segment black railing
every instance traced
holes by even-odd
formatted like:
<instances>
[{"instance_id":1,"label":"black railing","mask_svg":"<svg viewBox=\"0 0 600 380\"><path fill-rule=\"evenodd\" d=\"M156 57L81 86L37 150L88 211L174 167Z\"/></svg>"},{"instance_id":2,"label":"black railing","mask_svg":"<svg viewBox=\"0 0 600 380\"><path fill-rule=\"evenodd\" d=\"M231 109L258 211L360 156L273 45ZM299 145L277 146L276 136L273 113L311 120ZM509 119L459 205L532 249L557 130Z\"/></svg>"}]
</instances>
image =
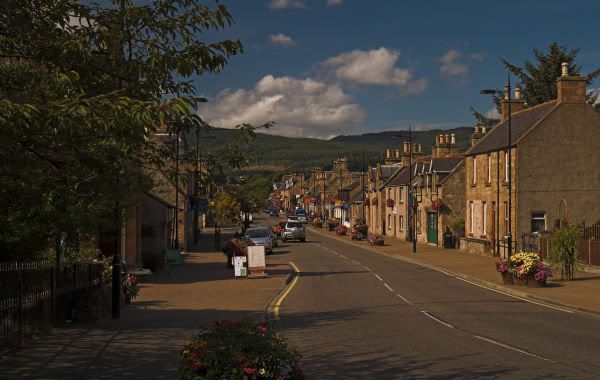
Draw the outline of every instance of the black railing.
<instances>
[{"instance_id":1,"label":"black railing","mask_svg":"<svg viewBox=\"0 0 600 380\"><path fill-rule=\"evenodd\" d=\"M59 269L49 262L37 261L35 262L0 262L0 354L21 346L27 341L49 333L57 321L64 321L71 318L73 308L79 296L89 289L102 287L103 265L98 263L89 263L65 265Z\"/></svg>"}]
</instances>

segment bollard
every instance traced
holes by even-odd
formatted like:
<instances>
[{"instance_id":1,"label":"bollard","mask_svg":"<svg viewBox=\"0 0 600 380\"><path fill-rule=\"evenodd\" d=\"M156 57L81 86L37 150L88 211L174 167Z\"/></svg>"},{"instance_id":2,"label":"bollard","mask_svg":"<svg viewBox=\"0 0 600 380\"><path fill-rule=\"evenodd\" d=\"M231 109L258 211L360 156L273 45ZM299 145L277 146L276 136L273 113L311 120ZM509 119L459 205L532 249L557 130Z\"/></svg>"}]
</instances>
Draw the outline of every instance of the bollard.
<instances>
[{"instance_id":1,"label":"bollard","mask_svg":"<svg viewBox=\"0 0 600 380\"><path fill-rule=\"evenodd\" d=\"M120 319L120 308L121 286L121 261L119 255L114 255L112 263L112 319Z\"/></svg>"}]
</instances>

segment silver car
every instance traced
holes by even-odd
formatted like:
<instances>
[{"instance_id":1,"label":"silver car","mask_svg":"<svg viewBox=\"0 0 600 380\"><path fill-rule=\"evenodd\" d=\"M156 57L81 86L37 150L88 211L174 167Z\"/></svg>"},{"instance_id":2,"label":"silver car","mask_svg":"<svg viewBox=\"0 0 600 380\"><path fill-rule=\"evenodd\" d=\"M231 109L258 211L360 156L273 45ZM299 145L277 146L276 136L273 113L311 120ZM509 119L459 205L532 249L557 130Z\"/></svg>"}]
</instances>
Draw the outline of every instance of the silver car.
<instances>
[{"instance_id":1,"label":"silver car","mask_svg":"<svg viewBox=\"0 0 600 380\"><path fill-rule=\"evenodd\" d=\"M298 240L303 242L306 241L306 233L304 228L301 222L297 221L292 221L288 220L285 227L284 231L282 233L282 242L291 239Z\"/></svg>"},{"instance_id":2,"label":"silver car","mask_svg":"<svg viewBox=\"0 0 600 380\"><path fill-rule=\"evenodd\" d=\"M250 228L246 230L245 237L251 240L255 245L260 246L265 246L265 253L269 254L273 252L273 240L268 228L269 227L256 227L254 228Z\"/></svg>"}]
</instances>

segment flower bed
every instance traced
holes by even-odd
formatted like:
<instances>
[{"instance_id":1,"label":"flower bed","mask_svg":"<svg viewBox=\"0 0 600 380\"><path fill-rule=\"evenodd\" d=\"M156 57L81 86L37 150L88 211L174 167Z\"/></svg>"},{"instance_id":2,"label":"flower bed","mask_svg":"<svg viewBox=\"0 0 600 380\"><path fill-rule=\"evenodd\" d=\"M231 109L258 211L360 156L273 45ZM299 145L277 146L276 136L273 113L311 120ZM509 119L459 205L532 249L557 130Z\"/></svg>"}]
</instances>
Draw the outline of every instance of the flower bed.
<instances>
[{"instance_id":1,"label":"flower bed","mask_svg":"<svg viewBox=\"0 0 600 380\"><path fill-rule=\"evenodd\" d=\"M503 259L496 262L496 270L502 275L503 283L508 284L514 283L516 285L539 286L545 286L548 277L552 277L552 271L546 267L538 254L533 252L520 252L507 259ZM512 283L511 281L509 277L512 277Z\"/></svg>"},{"instance_id":2,"label":"flower bed","mask_svg":"<svg viewBox=\"0 0 600 380\"><path fill-rule=\"evenodd\" d=\"M384 245L384 241L385 239L383 235L379 234L369 234L367 239L369 244L372 245L380 245L380 246Z\"/></svg>"},{"instance_id":3,"label":"flower bed","mask_svg":"<svg viewBox=\"0 0 600 380\"><path fill-rule=\"evenodd\" d=\"M337 235L346 235L347 231L347 227L343 225L338 225L335 230Z\"/></svg>"},{"instance_id":4,"label":"flower bed","mask_svg":"<svg viewBox=\"0 0 600 380\"><path fill-rule=\"evenodd\" d=\"M286 340L275 332L272 325L247 320L238 323L230 321L219 321L211 328L204 329L193 339L186 341L180 355L179 378L183 380L221 379L303 379L303 375L298 365L299 355L295 350L289 348Z\"/></svg>"}]
</instances>

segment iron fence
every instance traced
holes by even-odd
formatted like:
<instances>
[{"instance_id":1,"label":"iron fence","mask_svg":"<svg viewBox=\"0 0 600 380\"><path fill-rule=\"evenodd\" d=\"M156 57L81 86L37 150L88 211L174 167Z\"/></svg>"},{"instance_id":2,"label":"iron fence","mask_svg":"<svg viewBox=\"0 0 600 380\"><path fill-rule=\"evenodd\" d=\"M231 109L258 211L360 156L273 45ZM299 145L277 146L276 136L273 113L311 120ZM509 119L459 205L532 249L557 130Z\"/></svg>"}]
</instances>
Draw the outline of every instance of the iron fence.
<instances>
[{"instance_id":1,"label":"iron fence","mask_svg":"<svg viewBox=\"0 0 600 380\"><path fill-rule=\"evenodd\" d=\"M49 262L37 261L33 262L0 262L0 353L22 346L27 340L34 340L39 336L49 333L56 322L70 319L73 307L79 295L86 290L102 286L103 265L98 263L81 263L66 265L58 268Z\"/></svg>"}]
</instances>

